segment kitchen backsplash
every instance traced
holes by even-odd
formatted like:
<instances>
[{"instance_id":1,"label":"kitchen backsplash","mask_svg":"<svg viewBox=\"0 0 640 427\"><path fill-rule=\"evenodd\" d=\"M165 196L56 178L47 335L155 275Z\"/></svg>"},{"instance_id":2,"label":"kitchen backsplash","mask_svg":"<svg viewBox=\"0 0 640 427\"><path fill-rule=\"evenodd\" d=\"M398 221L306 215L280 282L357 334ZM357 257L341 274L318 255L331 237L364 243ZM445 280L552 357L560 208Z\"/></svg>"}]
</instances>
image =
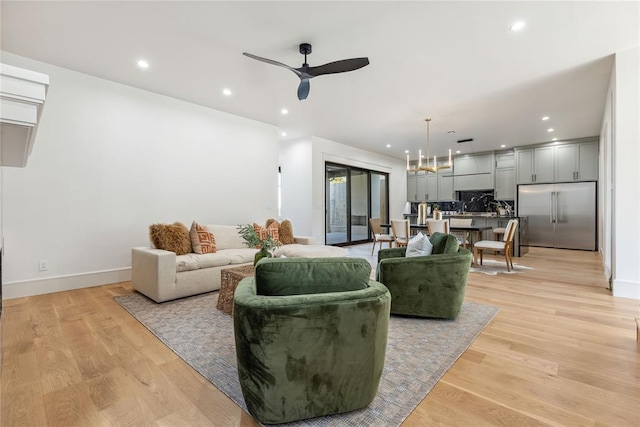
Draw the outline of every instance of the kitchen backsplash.
<instances>
[{"instance_id":1,"label":"kitchen backsplash","mask_svg":"<svg viewBox=\"0 0 640 427\"><path fill-rule=\"evenodd\" d=\"M494 199L494 192L490 191L464 191L458 192L459 201L453 201L431 202L427 203L431 206L437 202L441 211L470 212L496 212L498 207L498 201L505 208L514 206L514 200L503 200L499 201ZM412 202L411 205L412 214L417 214L418 204ZM463 210L463 204L465 205Z\"/></svg>"}]
</instances>

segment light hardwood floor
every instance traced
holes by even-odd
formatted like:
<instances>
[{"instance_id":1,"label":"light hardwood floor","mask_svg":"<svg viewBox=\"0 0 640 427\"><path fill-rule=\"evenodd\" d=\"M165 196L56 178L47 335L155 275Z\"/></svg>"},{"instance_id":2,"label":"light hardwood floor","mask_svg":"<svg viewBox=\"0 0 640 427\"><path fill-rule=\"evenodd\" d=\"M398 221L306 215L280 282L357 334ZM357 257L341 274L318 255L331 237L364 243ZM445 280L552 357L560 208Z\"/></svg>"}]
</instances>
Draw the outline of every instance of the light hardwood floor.
<instances>
[{"instance_id":1,"label":"light hardwood floor","mask_svg":"<svg viewBox=\"0 0 640 427\"><path fill-rule=\"evenodd\" d=\"M406 420L404 426L448 425L459 426L504 425L585 425L640 426L640 346L636 343L634 318L639 312L638 301L613 298L606 288L598 253L534 248L530 253L514 261L535 269L518 274L491 276L471 272L466 295L467 300L498 306L502 310ZM256 425L250 417L161 343L113 300L113 296L132 292L129 282L86 289L5 301L2 317L2 358L1 417L3 426L127 426L161 425L246 426ZM363 245L362 254L370 253L371 245Z\"/></svg>"}]
</instances>

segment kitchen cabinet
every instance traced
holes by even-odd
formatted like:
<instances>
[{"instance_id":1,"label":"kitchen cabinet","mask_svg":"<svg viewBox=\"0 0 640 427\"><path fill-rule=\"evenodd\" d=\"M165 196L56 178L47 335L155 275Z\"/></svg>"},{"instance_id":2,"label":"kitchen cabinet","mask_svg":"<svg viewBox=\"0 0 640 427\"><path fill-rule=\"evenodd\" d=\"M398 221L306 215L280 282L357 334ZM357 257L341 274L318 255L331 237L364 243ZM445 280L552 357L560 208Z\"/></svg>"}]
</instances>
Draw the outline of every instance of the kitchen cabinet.
<instances>
[{"instance_id":1,"label":"kitchen cabinet","mask_svg":"<svg viewBox=\"0 0 640 427\"><path fill-rule=\"evenodd\" d=\"M411 202L434 201L438 200L438 186L436 174L430 173L419 172L417 173L407 175L407 201Z\"/></svg>"},{"instance_id":2,"label":"kitchen cabinet","mask_svg":"<svg viewBox=\"0 0 640 427\"><path fill-rule=\"evenodd\" d=\"M452 173L444 174L440 174L439 172L437 178L438 182L438 186L437 191L438 195L438 199L442 201L451 201L456 200L454 188L454 178Z\"/></svg>"},{"instance_id":3,"label":"kitchen cabinet","mask_svg":"<svg viewBox=\"0 0 640 427\"><path fill-rule=\"evenodd\" d=\"M454 175L457 176L479 174L492 173L494 166L494 158L493 154L485 154L483 155L468 155L455 157L454 162Z\"/></svg>"},{"instance_id":4,"label":"kitchen cabinet","mask_svg":"<svg viewBox=\"0 0 640 427\"><path fill-rule=\"evenodd\" d=\"M556 147L555 178L555 182L590 181L595 181L598 177L598 141L565 145Z\"/></svg>"},{"instance_id":5,"label":"kitchen cabinet","mask_svg":"<svg viewBox=\"0 0 640 427\"><path fill-rule=\"evenodd\" d=\"M415 202L418 201L417 198L417 175L413 174L407 174L407 201L411 202Z\"/></svg>"},{"instance_id":6,"label":"kitchen cabinet","mask_svg":"<svg viewBox=\"0 0 640 427\"><path fill-rule=\"evenodd\" d=\"M454 161L453 181L454 191L486 190L490 190L494 188L494 154L484 154L482 155L468 155L456 157Z\"/></svg>"},{"instance_id":7,"label":"kitchen cabinet","mask_svg":"<svg viewBox=\"0 0 640 427\"><path fill-rule=\"evenodd\" d=\"M495 194L494 198L497 200L515 200L515 190L516 186L515 181L515 168L510 168L496 169L495 178Z\"/></svg>"},{"instance_id":8,"label":"kitchen cabinet","mask_svg":"<svg viewBox=\"0 0 640 427\"><path fill-rule=\"evenodd\" d=\"M516 151L517 184L544 183L554 182L554 147L540 147Z\"/></svg>"},{"instance_id":9,"label":"kitchen cabinet","mask_svg":"<svg viewBox=\"0 0 640 427\"><path fill-rule=\"evenodd\" d=\"M547 146L521 150L516 150L516 183L521 184L584 181L595 181L598 177L598 142L593 140L588 142L574 143L555 146Z\"/></svg>"},{"instance_id":10,"label":"kitchen cabinet","mask_svg":"<svg viewBox=\"0 0 640 427\"><path fill-rule=\"evenodd\" d=\"M434 173L426 173L426 189L423 196L425 201L437 201L439 200L437 175Z\"/></svg>"}]
</instances>

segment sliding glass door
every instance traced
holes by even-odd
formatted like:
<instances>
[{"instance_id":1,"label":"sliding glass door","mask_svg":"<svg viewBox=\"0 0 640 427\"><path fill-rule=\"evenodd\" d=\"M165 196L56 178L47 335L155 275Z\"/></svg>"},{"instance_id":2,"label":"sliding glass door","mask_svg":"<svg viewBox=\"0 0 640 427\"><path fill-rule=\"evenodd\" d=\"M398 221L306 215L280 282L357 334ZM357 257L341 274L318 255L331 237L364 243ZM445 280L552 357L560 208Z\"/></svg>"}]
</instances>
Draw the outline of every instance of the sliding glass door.
<instances>
[{"instance_id":1,"label":"sliding glass door","mask_svg":"<svg viewBox=\"0 0 640 427\"><path fill-rule=\"evenodd\" d=\"M365 242L370 239L369 218L378 216L384 224L388 222L388 174L338 164L326 163L326 179L325 183L326 215L325 219L326 243L332 245L342 245Z\"/></svg>"}]
</instances>

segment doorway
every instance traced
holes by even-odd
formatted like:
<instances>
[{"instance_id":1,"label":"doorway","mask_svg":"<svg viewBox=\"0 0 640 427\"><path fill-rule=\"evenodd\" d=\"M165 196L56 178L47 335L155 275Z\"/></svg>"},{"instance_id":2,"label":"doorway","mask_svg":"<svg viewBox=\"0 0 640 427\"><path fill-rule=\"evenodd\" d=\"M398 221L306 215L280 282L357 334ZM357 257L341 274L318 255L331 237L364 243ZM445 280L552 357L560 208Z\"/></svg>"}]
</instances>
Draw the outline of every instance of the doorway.
<instances>
[{"instance_id":1,"label":"doorway","mask_svg":"<svg viewBox=\"0 0 640 427\"><path fill-rule=\"evenodd\" d=\"M369 217L380 218L383 223L388 223L388 174L349 166L331 163L325 163L325 179L325 242L329 245L347 245L366 242L370 240Z\"/></svg>"}]
</instances>

